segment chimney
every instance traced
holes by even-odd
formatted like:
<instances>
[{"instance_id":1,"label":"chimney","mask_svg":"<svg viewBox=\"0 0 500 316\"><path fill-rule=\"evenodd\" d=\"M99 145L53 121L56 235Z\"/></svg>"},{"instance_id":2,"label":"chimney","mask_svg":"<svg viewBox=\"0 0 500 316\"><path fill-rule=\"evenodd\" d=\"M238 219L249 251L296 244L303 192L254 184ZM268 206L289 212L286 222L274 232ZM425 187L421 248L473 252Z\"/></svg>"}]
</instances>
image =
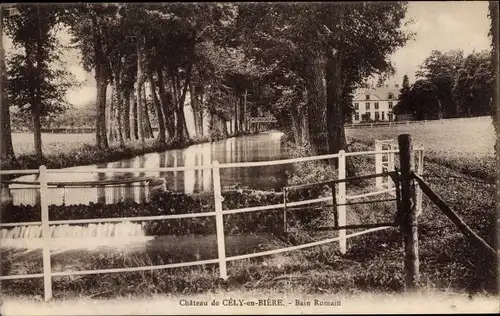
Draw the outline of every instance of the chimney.
<instances>
[{"instance_id":1,"label":"chimney","mask_svg":"<svg viewBox=\"0 0 500 316\"><path fill-rule=\"evenodd\" d=\"M395 88L399 88L399 84L395 84Z\"/></svg>"},{"instance_id":2,"label":"chimney","mask_svg":"<svg viewBox=\"0 0 500 316\"><path fill-rule=\"evenodd\" d=\"M386 84L386 88L390 87L388 86L390 85Z\"/></svg>"}]
</instances>

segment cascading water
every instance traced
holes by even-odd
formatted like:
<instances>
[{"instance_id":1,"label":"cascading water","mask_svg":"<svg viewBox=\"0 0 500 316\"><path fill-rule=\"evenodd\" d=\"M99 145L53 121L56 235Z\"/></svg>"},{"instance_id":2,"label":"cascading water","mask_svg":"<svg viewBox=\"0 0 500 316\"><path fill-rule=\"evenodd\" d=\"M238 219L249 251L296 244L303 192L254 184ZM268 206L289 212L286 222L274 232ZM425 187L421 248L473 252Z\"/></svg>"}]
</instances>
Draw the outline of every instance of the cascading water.
<instances>
[{"instance_id":1,"label":"cascading water","mask_svg":"<svg viewBox=\"0 0 500 316\"><path fill-rule=\"evenodd\" d=\"M120 223L111 223L89 224L84 226L74 225L54 225L50 227L50 234L52 238L69 237L79 238L86 237L98 237L102 238L117 237L143 237L145 234L141 224L126 222ZM0 239L4 240L9 239L25 239L42 238L42 232L41 225L27 225L25 226L17 226L0 230Z\"/></svg>"}]
</instances>

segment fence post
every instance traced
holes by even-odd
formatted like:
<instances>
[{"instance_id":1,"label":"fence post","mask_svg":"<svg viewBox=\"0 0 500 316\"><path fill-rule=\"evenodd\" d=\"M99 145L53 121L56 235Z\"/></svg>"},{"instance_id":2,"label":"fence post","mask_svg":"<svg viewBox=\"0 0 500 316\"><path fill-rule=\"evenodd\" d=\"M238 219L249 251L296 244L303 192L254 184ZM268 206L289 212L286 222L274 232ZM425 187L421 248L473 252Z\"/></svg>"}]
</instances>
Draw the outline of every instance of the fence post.
<instances>
[{"instance_id":1,"label":"fence post","mask_svg":"<svg viewBox=\"0 0 500 316\"><path fill-rule=\"evenodd\" d=\"M39 178L38 180L40 184L40 200L41 218L42 226L43 248L43 264L44 286L44 297L45 301L51 300L52 296L51 262L50 253L51 240L49 223L49 219L48 200L47 202L48 195L47 174L45 165L41 165L39 168Z\"/></svg>"},{"instance_id":2,"label":"fence post","mask_svg":"<svg viewBox=\"0 0 500 316\"><path fill-rule=\"evenodd\" d=\"M346 183L342 182L338 183L339 193L338 203L341 204L337 207L338 213L338 225L342 227L342 226L346 226ZM339 151L338 175L338 179L345 179L346 175L346 158L344 149ZM346 229L339 229L339 246L341 254L345 254L347 250L346 239Z\"/></svg>"},{"instance_id":3,"label":"fence post","mask_svg":"<svg viewBox=\"0 0 500 316\"><path fill-rule=\"evenodd\" d=\"M382 173L382 153L376 153L375 156L375 173L377 174ZM375 180L376 182L376 190L380 190L382 186L382 178L378 176ZM382 144L379 140L375 140L375 151L379 152L380 151L382 150Z\"/></svg>"},{"instance_id":4,"label":"fence post","mask_svg":"<svg viewBox=\"0 0 500 316\"><path fill-rule=\"evenodd\" d=\"M402 224L402 228L404 232L404 239L405 257L404 261L405 271L405 289L414 289L419 281L419 266L418 245L417 214L415 205L412 205L412 185L413 181L411 176L412 146L411 136L408 134L403 134L398 136L399 151L400 157L401 187L401 192Z\"/></svg>"},{"instance_id":5,"label":"fence post","mask_svg":"<svg viewBox=\"0 0 500 316\"><path fill-rule=\"evenodd\" d=\"M213 173L214 200L215 204L216 220L216 227L217 239L218 253L220 273L220 278L227 280L228 276L227 277L226 261L225 244L224 227L222 209L222 196L220 178L220 174L219 163L216 159L213 163L212 173Z\"/></svg>"},{"instance_id":6,"label":"fence post","mask_svg":"<svg viewBox=\"0 0 500 316\"><path fill-rule=\"evenodd\" d=\"M286 200L287 195L286 186L283 191L283 200L284 204L283 217L283 230L286 234L288 232L287 221L287 198Z\"/></svg>"},{"instance_id":7,"label":"fence post","mask_svg":"<svg viewBox=\"0 0 500 316\"><path fill-rule=\"evenodd\" d=\"M390 153L390 152L386 155L388 156L387 169L388 172L394 171L394 153ZM389 176L388 175L387 184L387 189L390 190L391 190L393 186L393 182L391 177ZM389 143L388 144L388 151L394 150L393 149L394 147L392 143L393 142Z\"/></svg>"},{"instance_id":8,"label":"fence post","mask_svg":"<svg viewBox=\"0 0 500 316\"><path fill-rule=\"evenodd\" d=\"M416 191L416 207L417 213L419 216L422 212L423 208L423 193L420 187L421 186L417 186ZM418 156L418 165L417 174L422 175L424 171L424 146L419 147Z\"/></svg>"}]
</instances>

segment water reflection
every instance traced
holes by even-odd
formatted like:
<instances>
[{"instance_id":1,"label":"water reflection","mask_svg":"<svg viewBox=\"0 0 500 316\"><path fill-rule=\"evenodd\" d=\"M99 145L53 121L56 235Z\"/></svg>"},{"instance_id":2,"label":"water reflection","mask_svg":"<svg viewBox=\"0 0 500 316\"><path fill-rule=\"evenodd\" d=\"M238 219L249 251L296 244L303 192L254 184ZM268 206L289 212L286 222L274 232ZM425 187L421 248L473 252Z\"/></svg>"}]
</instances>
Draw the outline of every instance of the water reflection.
<instances>
[{"instance_id":1,"label":"water reflection","mask_svg":"<svg viewBox=\"0 0 500 316\"><path fill-rule=\"evenodd\" d=\"M281 147L281 132L269 132L262 134L231 138L217 142L194 145L187 148L156 153L152 153L130 159L102 164L69 168L67 169L96 168L142 168L196 166L210 165L213 160L217 160L221 163L273 160L283 158ZM213 190L211 169L165 172L145 172L77 174L70 173L48 174L48 182L71 182L117 180L126 179L130 180L140 177L155 177L167 179L167 190L191 193ZM147 201L150 187L145 180L127 184L86 187L49 188L49 204L86 204L93 202L112 204L121 201L131 201L142 202ZM221 183L222 187L238 184L256 189L272 189L276 185L272 179L277 179L278 185L285 182L285 170L292 167L288 165L245 168L227 168L221 169ZM25 190L15 189L27 185L11 185L11 192L14 197L15 204L34 204L33 194L27 194ZM34 181L34 176L29 175L17 179L24 181Z\"/></svg>"}]
</instances>

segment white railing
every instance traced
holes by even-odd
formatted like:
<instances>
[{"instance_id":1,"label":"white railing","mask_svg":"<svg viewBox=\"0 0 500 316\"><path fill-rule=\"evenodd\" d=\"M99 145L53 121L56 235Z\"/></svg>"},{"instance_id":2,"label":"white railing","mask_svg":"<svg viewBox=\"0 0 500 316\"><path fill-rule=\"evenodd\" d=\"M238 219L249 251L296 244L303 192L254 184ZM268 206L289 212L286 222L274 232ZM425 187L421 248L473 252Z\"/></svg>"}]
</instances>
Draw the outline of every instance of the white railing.
<instances>
[{"instance_id":1,"label":"white railing","mask_svg":"<svg viewBox=\"0 0 500 316\"><path fill-rule=\"evenodd\" d=\"M344 125L346 129L353 128L351 129L369 127L371 128L388 126L389 127L403 125L426 125L445 124L448 122L458 122L461 124L472 121L480 121L491 117L489 116L478 116L476 117L468 117L456 118L438 119L426 120L404 121L381 121L368 123L368 122L351 123L347 123Z\"/></svg>"},{"instance_id":2,"label":"white railing","mask_svg":"<svg viewBox=\"0 0 500 316\"><path fill-rule=\"evenodd\" d=\"M394 165L394 154L399 152L395 149L381 150L345 153L343 150L336 154L270 161L233 163L227 163L219 164L218 161L213 161L212 165L185 167L150 168L78 169L46 169L45 165L37 169L0 171L0 175L39 174L38 178L40 194L41 222L7 223L0 223L0 227L10 227L24 225L41 225L43 242L43 273L23 275L0 276L0 280L7 280L44 277L45 300L50 300L52 296L52 277L57 276L83 275L140 271L185 267L210 264L219 264L220 278L228 279L226 264L231 261L282 253L334 242L339 242L340 253L345 254L347 250L346 239L391 227L387 226L373 228L347 235L345 228L339 228L339 236L305 244L255 253L226 257L223 217L230 214L270 210L288 207L306 205L331 201L333 196L324 197L301 201L236 209L223 210L222 204L223 200L221 188L220 169L288 164L309 161L329 159L338 159L338 180L346 179L346 157L369 155L375 155L377 162L384 155L388 155L393 162L388 164L390 170ZM137 267L75 271L52 272L50 251L51 241L50 226L64 224L83 224L109 222L138 221L150 221L202 217L215 215L218 252L218 258L214 259L197 261ZM141 172L156 172L212 169L215 208L212 212L151 216L61 220L49 221L49 211L47 193L48 187L47 174L52 173L118 173ZM378 191L348 196L346 190L346 181L340 181L337 186L338 190L336 200L338 215L338 227L346 227L346 201L396 191L391 187L377 187ZM418 171L421 175L423 168L423 147L413 148L419 159Z\"/></svg>"}]
</instances>

